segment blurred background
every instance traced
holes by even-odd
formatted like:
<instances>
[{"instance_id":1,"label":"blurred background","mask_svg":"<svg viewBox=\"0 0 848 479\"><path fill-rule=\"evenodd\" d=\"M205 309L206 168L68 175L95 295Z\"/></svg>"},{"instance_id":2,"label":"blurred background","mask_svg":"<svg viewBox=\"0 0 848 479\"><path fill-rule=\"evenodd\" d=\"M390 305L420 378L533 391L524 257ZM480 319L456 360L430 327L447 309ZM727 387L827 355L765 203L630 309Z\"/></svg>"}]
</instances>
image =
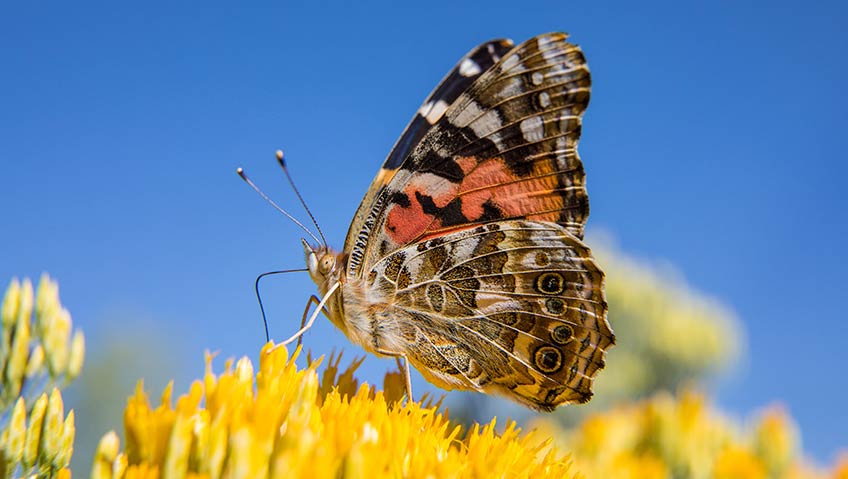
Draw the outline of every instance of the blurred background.
<instances>
[{"instance_id":1,"label":"blurred background","mask_svg":"<svg viewBox=\"0 0 848 479\"><path fill-rule=\"evenodd\" d=\"M223 2L178 6L165 2L133 7L107 3L10 3L0 7L0 202L4 210L0 240L0 281L49 272L60 284L63 303L86 334L87 356L82 378L68 391L68 404L77 410L77 465L89 462L93 443L107 430L120 427L125 400L141 377L154 396L172 378L179 393L203 372L203 350L219 351L221 357L256 356L265 339L252 282L261 271L303 267L300 230L266 204L235 176L239 165L282 206L305 218L274 160L274 149L285 149L291 173L333 246L341 247L354 210L389 150L425 96L464 53L483 41L504 36L519 42L540 33L563 30L585 50L593 76L593 94L580 141L592 206L588 240L607 271L610 318L618 337L591 404L556 413L565 426L587 412L660 391L702 390L726 413L745 418L768 403L781 402L800 428L805 452L826 464L848 443L845 319L846 197L842 188L848 122L846 8L842 2L713 2L709 5L656 2L474 2L431 2L398 5L394 2L279 2L238 8ZM263 290L273 339L282 340L297 329L303 305L315 288L306 273L268 278ZM472 394L449 394L447 402L458 417L488 421L493 415L526 418L527 412L506 402ZM343 349L347 358L363 354L323 319L303 339L315 356ZM395 362L368 357L357 375L376 384ZM441 394L416 374L413 379L415 393Z\"/></svg>"}]
</instances>

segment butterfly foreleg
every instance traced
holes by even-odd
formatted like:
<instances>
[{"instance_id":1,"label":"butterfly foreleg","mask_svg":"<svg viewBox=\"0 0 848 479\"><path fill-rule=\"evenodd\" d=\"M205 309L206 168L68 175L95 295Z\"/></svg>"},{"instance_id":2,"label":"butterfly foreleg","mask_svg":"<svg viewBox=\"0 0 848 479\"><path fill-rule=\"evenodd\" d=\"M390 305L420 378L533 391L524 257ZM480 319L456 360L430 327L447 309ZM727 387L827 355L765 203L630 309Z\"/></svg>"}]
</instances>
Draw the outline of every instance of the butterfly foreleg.
<instances>
[{"instance_id":1,"label":"butterfly foreleg","mask_svg":"<svg viewBox=\"0 0 848 479\"><path fill-rule=\"evenodd\" d=\"M317 305L320 304L320 300L317 296L313 294L309 298L305 306L302 316L300 327L302 330L305 326L307 321L308 314L310 309L313 304ZM329 318L329 310L324 306L321 311L323 312L325 316ZM302 344L302 335L297 338L297 345L299 348Z\"/></svg>"},{"instance_id":2,"label":"butterfly foreleg","mask_svg":"<svg viewBox=\"0 0 848 479\"><path fill-rule=\"evenodd\" d=\"M340 282L335 282L318 303L316 310L312 314L306 324L299 329L296 333L286 340L280 343L278 346L285 346L298 339L307 331L311 328L319 314L324 311L326 304L340 286ZM306 307L311 306L312 297L310 299Z\"/></svg>"}]
</instances>

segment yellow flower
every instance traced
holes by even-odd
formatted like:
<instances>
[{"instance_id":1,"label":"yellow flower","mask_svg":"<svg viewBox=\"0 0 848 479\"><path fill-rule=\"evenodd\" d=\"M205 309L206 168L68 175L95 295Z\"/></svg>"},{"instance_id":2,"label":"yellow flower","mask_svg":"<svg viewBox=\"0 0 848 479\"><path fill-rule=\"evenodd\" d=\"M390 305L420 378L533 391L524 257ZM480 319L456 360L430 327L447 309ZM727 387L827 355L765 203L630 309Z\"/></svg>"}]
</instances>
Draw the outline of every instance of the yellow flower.
<instances>
[{"instance_id":1,"label":"yellow flower","mask_svg":"<svg viewBox=\"0 0 848 479\"><path fill-rule=\"evenodd\" d=\"M48 398L47 394L42 394L35 402L31 412L27 415L23 398L18 398L13 408L8 422L0 433L0 478L19 477L23 474L37 473L39 477L50 478L61 477L65 474L70 474L67 470L73 449L74 427L73 410L64 418L62 397L58 390L54 388Z\"/></svg>"},{"instance_id":2,"label":"yellow flower","mask_svg":"<svg viewBox=\"0 0 848 479\"><path fill-rule=\"evenodd\" d=\"M19 281L13 278L5 293L0 311L0 371L5 371L0 377L0 411L8 409L31 383L41 387L26 399L31 399L55 384L64 385L79 374L84 358L84 338L79 330L70 335L73 330L70 313L62 307L59 298L58 285L45 274L41 279L35 293L30 280ZM49 378L45 385L41 386L45 381L38 381L43 377Z\"/></svg>"},{"instance_id":3,"label":"yellow flower","mask_svg":"<svg viewBox=\"0 0 848 479\"><path fill-rule=\"evenodd\" d=\"M474 427L465 435L435 406L416 402L399 403L403 381L395 374L388 375L388 393L358 383L352 375L360 360L339 374L339 358L332 358L320 379L317 370L320 361L310 361L306 369L299 369L285 348L267 344L261 352L259 370L254 374L253 366L246 357L234 364L228 361L222 374L215 375L208 355L206 374L172 405L172 386L165 389L160 405L152 407L140 384L125 410L126 453L118 453L115 433L105 436L96 457L92 478L202 477L211 479L222 477L348 477L359 478L392 477L432 478L453 477L507 477L530 478L575 476L568 461L545 445L524 434L511 421L501 433L496 432L496 423Z\"/></svg>"},{"instance_id":4,"label":"yellow flower","mask_svg":"<svg viewBox=\"0 0 848 479\"><path fill-rule=\"evenodd\" d=\"M797 430L786 412L781 407L771 407L765 411L755 429L753 447L768 469L771 477L780 476L791 464L797 453L798 445Z\"/></svg>"},{"instance_id":5,"label":"yellow flower","mask_svg":"<svg viewBox=\"0 0 848 479\"><path fill-rule=\"evenodd\" d=\"M822 479L848 473L848 459L836 467L832 476L819 470L803 458L798 450L799 436L789 416L779 407L769 407L751 427L746 427L726 417L712 407L703 395L692 391L684 391L676 397L664 392L644 401L621 405L607 412L594 414L572 429L562 429L549 420L539 419L535 426L554 438L555 443L573 453L574 466L590 478L664 478L729 479L743 478Z\"/></svg>"},{"instance_id":6,"label":"yellow flower","mask_svg":"<svg viewBox=\"0 0 848 479\"><path fill-rule=\"evenodd\" d=\"M764 479L768 477L766 469L762 461L749 451L739 447L734 447L722 451L716 459L714 469L713 477L716 479Z\"/></svg>"},{"instance_id":7,"label":"yellow flower","mask_svg":"<svg viewBox=\"0 0 848 479\"><path fill-rule=\"evenodd\" d=\"M55 385L64 385L78 374L83 360L85 341L78 330L74 340L69 339L72 328L70 315L59 303L58 286L44 274L35 293L30 281L13 279L6 291L0 309L0 406L0 478L21 477L28 474L41 478L70 478L70 472L67 468L72 454L75 431L73 410L65 414L62 397ZM68 354L74 355L74 370L68 367Z\"/></svg>"}]
</instances>

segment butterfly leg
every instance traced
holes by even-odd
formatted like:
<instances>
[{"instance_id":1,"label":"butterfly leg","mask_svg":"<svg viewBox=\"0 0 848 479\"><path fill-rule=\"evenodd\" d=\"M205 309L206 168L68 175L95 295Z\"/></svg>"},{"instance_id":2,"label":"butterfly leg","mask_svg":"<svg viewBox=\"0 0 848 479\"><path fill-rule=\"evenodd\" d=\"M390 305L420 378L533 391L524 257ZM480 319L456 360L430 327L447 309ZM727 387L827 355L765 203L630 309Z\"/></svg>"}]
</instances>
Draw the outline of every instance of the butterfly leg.
<instances>
[{"instance_id":1,"label":"butterfly leg","mask_svg":"<svg viewBox=\"0 0 848 479\"><path fill-rule=\"evenodd\" d=\"M407 357L404 354L403 359L403 367L407 397L408 402L413 402L414 400L412 394L411 378L411 374ZM400 357L399 355L396 359L399 369L401 365Z\"/></svg>"},{"instance_id":2,"label":"butterfly leg","mask_svg":"<svg viewBox=\"0 0 848 479\"><path fill-rule=\"evenodd\" d=\"M291 337L275 346L275 348L281 346L285 346L298 339L309 329L311 328L318 315L323 311L326 304L335 292L342 284L336 281L319 302L316 309L312 314L306 324L297 332Z\"/></svg>"},{"instance_id":3,"label":"butterfly leg","mask_svg":"<svg viewBox=\"0 0 848 479\"><path fill-rule=\"evenodd\" d=\"M405 381L405 385L407 396L407 401L414 401L412 394L411 379L411 374L407 357L403 354L381 350L377 350L377 353L385 356L394 357L397 363L399 371L403 372ZM404 362L400 362L402 358Z\"/></svg>"},{"instance_id":4,"label":"butterfly leg","mask_svg":"<svg viewBox=\"0 0 848 479\"><path fill-rule=\"evenodd\" d=\"M302 316L301 329L305 327L308 315L310 309L313 304L320 304L319 298L315 295L311 295L305 306ZM329 312L325 306L322 310L323 314L327 317L329 317ZM298 337L297 344L298 348L302 345L302 335Z\"/></svg>"}]
</instances>

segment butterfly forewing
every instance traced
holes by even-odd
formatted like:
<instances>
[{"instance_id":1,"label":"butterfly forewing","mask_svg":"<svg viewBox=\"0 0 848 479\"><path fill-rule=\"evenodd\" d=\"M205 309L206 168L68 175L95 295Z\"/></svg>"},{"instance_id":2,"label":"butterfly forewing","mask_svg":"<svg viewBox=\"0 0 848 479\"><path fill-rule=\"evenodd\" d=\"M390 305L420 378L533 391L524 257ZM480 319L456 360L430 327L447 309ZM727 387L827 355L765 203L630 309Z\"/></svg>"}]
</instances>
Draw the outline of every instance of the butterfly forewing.
<instances>
[{"instance_id":1,"label":"butterfly forewing","mask_svg":"<svg viewBox=\"0 0 848 479\"><path fill-rule=\"evenodd\" d=\"M432 125L439 120L450 105L479 77L495 64L513 45L511 41L502 39L487 42L477 47L464 56L437 86L424 102L393 148L385 162L382 168L392 170L398 168Z\"/></svg>"},{"instance_id":2,"label":"butterfly forewing","mask_svg":"<svg viewBox=\"0 0 848 479\"><path fill-rule=\"evenodd\" d=\"M364 203L357 215L361 227L350 231L351 235L359 233L359 242L355 244L349 235L347 244L353 251L347 275L355 276L361 273L361 264L375 261L402 246L455 228L509 219L527 219L556 222L563 225L580 239L588 212L583 168L576 150L583 112L588 104L590 79L582 53L560 33L535 38L511 50L458 97L434 126L430 128L380 193L366 209ZM384 234L372 235L373 230Z\"/></svg>"},{"instance_id":3,"label":"butterfly forewing","mask_svg":"<svg viewBox=\"0 0 848 479\"><path fill-rule=\"evenodd\" d=\"M348 273L358 270L363 254L377 218L382 211L382 206L386 204L387 185L414 148L419 144L421 139L443 116L448 107L480 77L498 62L513 46L512 40L499 39L483 43L466 54L443 79L425 100L391 151L369 188L355 215L345 242L345 251L351 251L351 259Z\"/></svg>"}]
</instances>

